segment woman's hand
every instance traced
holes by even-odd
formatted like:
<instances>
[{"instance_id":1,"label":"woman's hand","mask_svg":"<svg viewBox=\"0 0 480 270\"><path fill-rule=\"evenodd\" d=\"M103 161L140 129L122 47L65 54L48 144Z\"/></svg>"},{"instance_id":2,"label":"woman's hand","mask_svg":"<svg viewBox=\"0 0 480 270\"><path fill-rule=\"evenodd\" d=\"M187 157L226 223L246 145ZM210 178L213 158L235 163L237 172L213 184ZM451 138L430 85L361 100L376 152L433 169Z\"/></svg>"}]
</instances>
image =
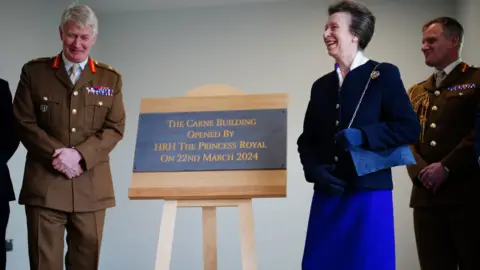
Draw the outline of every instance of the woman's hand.
<instances>
[{"instance_id":1,"label":"woman's hand","mask_svg":"<svg viewBox=\"0 0 480 270\"><path fill-rule=\"evenodd\" d=\"M312 167L308 168L304 168L305 177L308 182L318 185L321 189L325 191L332 196L341 195L344 191L346 184L344 181L332 175L331 173L334 169L335 165L319 165Z\"/></svg>"}]
</instances>

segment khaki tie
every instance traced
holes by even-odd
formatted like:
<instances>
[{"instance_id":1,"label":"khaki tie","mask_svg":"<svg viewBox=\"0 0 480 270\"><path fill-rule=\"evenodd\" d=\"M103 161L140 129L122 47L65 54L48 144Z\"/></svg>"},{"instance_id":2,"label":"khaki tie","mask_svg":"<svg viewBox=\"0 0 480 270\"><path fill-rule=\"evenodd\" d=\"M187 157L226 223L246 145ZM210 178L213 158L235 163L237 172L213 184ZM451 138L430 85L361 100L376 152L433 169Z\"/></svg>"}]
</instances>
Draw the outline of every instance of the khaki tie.
<instances>
[{"instance_id":1,"label":"khaki tie","mask_svg":"<svg viewBox=\"0 0 480 270\"><path fill-rule=\"evenodd\" d=\"M79 66L78 64L73 64L71 68L70 69L70 79L73 85L75 85L77 78L77 73Z\"/></svg>"},{"instance_id":2,"label":"khaki tie","mask_svg":"<svg viewBox=\"0 0 480 270\"><path fill-rule=\"evenodd\" d=\"M447 75L445 71L438 71L435 75L435 83L437 88L439 87L442 82L446 77L446 75Z\"/></svg>"}]
</instances>

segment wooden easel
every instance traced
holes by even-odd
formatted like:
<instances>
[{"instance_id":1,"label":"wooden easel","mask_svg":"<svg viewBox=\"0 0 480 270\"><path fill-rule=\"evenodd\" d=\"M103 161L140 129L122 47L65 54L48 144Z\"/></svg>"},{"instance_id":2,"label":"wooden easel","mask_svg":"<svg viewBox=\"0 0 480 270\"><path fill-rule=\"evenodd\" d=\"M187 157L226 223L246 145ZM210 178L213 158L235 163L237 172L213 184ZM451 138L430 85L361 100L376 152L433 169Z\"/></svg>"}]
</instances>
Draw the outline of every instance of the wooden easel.
<instances>
[{"instance_id":1,"label":"wooden easel","mask_svg":"<svg viewBox=\"0 0 480 270\"><path fill-rule=\"evenodd\" d=\"M186 207L202 207L203 221L203 244L204 270L217 270L217 248L216 225L216 207L239 207L240 228L241 240L242 266L242 270L258 270L256 259L254 236L254 219L253 214L252 199L246 199L244 200L207 200L203 201L187 200L182 200L178 201L172 200L165 201L163 211L159 237L158 241L155 270L170 270L170 264L176 215L177 208Z\"/></svg>"},{"instance_id":2,"label":"wooden easel","mask_svg":"<svg viewBox=\"0 0 480 270\"><path fill-rule=\"evenodd\" d=\"M252 198L263 198L286 197L286 169L274 170L213 171L169 172L162 172L134 173L132 177L132 184L129 190L129 198L137 200L152 199L165 199L164 203L156 254L155 270L170 270L170 265L177 208L196 207L202 208L204 270L217 270L217 252L216 207L238 207L240 224L242 266L242 270L258 270L257 266L254 235L254 220ZM224 85L208 85L190 91L186 97L180 98L154 99L143 99L141 106L141 113L156 112L212 111L229 110L268 109L287 109L287 96L283 94L255 95L246 95L240 90Z\"/></svg>"}]
</instances>

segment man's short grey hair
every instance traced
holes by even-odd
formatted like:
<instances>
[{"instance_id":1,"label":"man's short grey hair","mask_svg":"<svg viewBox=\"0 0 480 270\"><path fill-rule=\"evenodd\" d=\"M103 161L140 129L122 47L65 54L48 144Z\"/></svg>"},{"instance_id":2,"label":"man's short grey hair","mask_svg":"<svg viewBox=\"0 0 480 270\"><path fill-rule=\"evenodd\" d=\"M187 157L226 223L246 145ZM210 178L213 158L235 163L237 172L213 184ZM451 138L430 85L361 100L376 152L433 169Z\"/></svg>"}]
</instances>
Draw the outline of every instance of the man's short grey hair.
<instances>
[{"instance_id":1,"label":"man's short grey hair","mask_svg":"<svg viewBox=\"0 0 480 270\"><path fill-rule=\"evenodd\" d=\"M65 25L69 21L84 27L92 27L93 33L95 37L98 33L98 20L94 12L90 7L86 5L72 4L64 11L61 17L61 23L60 25L63 30Z\"/></svg>"}]
</instances>

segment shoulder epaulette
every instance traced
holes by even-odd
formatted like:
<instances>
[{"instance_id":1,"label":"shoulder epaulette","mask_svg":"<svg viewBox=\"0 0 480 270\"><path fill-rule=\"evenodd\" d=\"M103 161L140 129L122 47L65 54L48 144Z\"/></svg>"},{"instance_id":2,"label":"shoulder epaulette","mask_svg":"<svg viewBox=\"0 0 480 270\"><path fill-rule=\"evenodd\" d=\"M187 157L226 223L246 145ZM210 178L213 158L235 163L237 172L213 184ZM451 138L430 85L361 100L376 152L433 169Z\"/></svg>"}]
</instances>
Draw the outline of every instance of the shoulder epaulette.
<instances>
[{"instance_id":1,"label":"shoulder epaulette","mask_svg":"<svg viewBox=\"0 0 480 270\"><path fill-rule=\"evenodd\" d=\"M424 82L418 82L420 83L415 83L410 86L409 89L412 89L419 86L419 85L423 83Z\"/></svg>"},{"instance_id":2,"label":"shoulder epaulette","mask_svg":"<svg viewBox=\"0 0 480 270\"><path fill-rule=\"evenodd\" d=\"M419 82L413 85L415 86L419 86L427 82L428 80L429 79L425 79L424 81Z\"/></svg>"},{"instance_id":3,"label":"shoulder epaulette","mask_svg":"<svg viewBox=\"0 0 480 270\"><path fill-rule=\"evenodd\" d=\"M413 90L414 89L420 88L421 89L425 89L425 84L427 84L430 79L430 77L428 77L428 78L424 80L417 83L415 83L409 88ZM432 74L431 76L433 76Z\"/></svg>"},{"instance_id":4,"label":"shoulder epaulette","mask_svg":"<svg viewBox=\"0 0 480 270\"><path fill-rule=\"evenodd\" d=\"M426 82L426 80L418 83L415 83L408 88L407 91L408 92L410 93L411 92L418 87L420 87L422 83Z\"/></svg>"},{"instance_id":5,"label":"shoulder epaulette","mask_svg":"<svg viewBox=\"0 0 480 270\"><path fill-rule=\"evenodd\" d=\"M53 57L42 57L38 58L35 58L27 62L27 64L33 63L37 63L50 61Z\"/></svg>"},{"instance_id":6,"label":"shoulder epaulette","mask_svg":"<svg viewBox=\"0 0 480 270\"><path fill-rule=\"evenodd\" d=\"M95 60L92 61L94 62L96 67L111 71L121 76L121 73L112 66L108 64L103 63Z\"/></svg>"}]
</instances>

